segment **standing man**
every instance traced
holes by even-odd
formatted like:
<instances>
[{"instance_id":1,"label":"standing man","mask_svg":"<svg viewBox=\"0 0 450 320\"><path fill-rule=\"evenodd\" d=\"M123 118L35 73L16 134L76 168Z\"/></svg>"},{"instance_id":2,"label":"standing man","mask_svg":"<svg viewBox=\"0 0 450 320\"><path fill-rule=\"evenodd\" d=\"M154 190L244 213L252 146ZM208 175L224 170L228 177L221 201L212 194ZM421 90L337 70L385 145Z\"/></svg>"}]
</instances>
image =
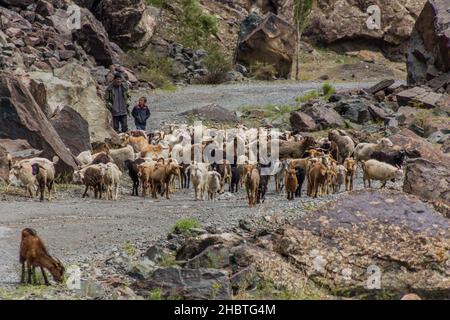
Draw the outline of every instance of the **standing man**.
<instances>
[{"instance_id":1,"label":"standing man","mask_svg":"<svg viewBox=\"0 0 450 320\"><path fill-rule=\"evenodd\" d=\"M150 117L151 113L147 105L146 106L147 100L147 98L143 97L142 96L139 100L138 105L135 106L132 111L132 115L135 121L136 129L139 130L146 130L147 121Z\"/></svg>"},{"instance_id":2,"label":"standing man","mask_svg":"<svg viewBox=\"0 0 450 320\"><path fill-rule=\"evenodd\" d=\"M114 75L114 79L111 85L106 89L106 93L105 97L107 104L108 109L111 111L113 119L113 128L117 133L124 132L128 132L127 116L129 113L129 108L128 101L129 97L128 92L128 86L124 82L121 74L117 73Z\"/></svg>"}]
</instances>

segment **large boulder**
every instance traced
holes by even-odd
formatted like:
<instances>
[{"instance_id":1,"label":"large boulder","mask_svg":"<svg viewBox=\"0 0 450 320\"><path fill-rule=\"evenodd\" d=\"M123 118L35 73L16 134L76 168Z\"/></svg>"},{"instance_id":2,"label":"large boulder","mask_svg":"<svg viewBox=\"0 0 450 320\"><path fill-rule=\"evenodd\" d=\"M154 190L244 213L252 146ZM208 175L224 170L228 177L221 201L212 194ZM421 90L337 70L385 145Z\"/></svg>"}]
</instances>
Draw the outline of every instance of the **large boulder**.
<instances>
[{"instance_id":1,"label":"large boulder","mask_svg":"<svg viewBox=\"0 0 450 320\"><path fill-rule=\"evenodd\" d=\"M117 46L114 46L109 40L108 34L103 26L89 10L85 8L81 8L80 29L76 29L71 32L75 41L80 44L87 53L94 57L95 61L99 64L108 67L119 62L119 54L117 51Z\"/></svg>"},{"instance_id":2,"label":"large boulder","mask_svg":"<svg viewBox=\"0 0 450 320\"><path fill-rule=\"evenodd\" d=\"M311 21L304 34L315 42L329 46L344 51L354 51L364 49L381 49L384 53L393 58L403 59L411 32L416 18L419 14L426 0L337 0L317 0L314 5ZM378 5L381 9L381 28L372 30L367 27L367 22L369 18L367 10L372 5ZM292 3L292 0L284 1Z\"/></svg>"},{"instance_id":3,"label":"large boulder","mask_svg":"<svg viewBox=\"0 0 450 320\"><path fill-rule=\"evenodd\" d=\"M61 68L53 70L53 72L31 72L30 77L36 82L40 83L45 87L47 102L50 111L49 118L62 107L68 106L78 112L88 123L91 141L102 141L116 136L110 125L110 113L107 109L103 100L98 96L97 92L96 83L87 69L74 62L67 64Z\"/></svg>"},{"instance_id":4,"label":"large boulder","mask_svg":"<svg viewBox=\"0 0 450 320\"><path fill-rule=\"evenodd\" d=\"M431 144L431 143L420 137L410 130L406 128L394 135L389 137L389 138L395 145L399 146L405 150L409 158L423 158L431 162L441 163L450 163L450 157Z\"/></svg>"},{"instance_id":5,"label":"large boulder","mask_svg":"<svg viewBox=\"0 0 450 320\"><path fill-rule=\"evenodd\" d=\"M315 121L317 125L321 130L329 128L335 128L344 126L345 122L342 116L332 108L320 101L314 101L309 103L308 103L302 107L302 111L311 117Z\"/></svg>"},{"instance_id":6,"label":"large boulder","mask_svg":"<svg viewBox=\"0 0 450 320\"><path fill-rule=\"evenodd\" d=\"M400 298L406 293L415 292L421 297L432 298L448 298L450 294L450 276L448 267L450 262L450 222L430 206L425 204L415 197L391 190L382 191L362 190L328 205L297 220L290 226L285 227L274 235L274 250L293 262L302 273L316 284L329 289L335 294L346 296L362 295L368 297L375 297L382 292L383 297Z\"/></svg>"},{"instance_id":7,"label":"large boulder","mask_svg":"<svg viewBox=\"0 0 450 320\"><path fill-rule=\"evenodd\" d=\"M38 150L32 147L26 140L20 139L14 139L16 140L8 139L0 139L0 144L11 156L14 161L32 157L38 157L42 154L43 150Z\"/></svg>"},{"instance_id":8,"label":"large boulder","mask_svg":"<svg viewBox=\"0 0 450 320\"><path fill-rule=\"evenodd\" d=\"M448 0L428 0L416 22L409 45L407 65L408 65L408 82L411 84L421 84L439 75L439 73L450 73L450 19L449 4ZM450 87L450 80L448 84Z\"/></svg>"},{"instance_id":9,"label":"large boulder","mask_svg":"<svg viewBox=\"0 0 450 320\"><path fill-rule=\"evenodd\" d=\"M292 130L296 132L305 132L314 131L317 127L316 123L312 117L300 111L295 111L291 113L290 118L290 122Z\"/></svg>"},{"instance_id":10,"label":"large boulder","mask_svg":"<svg viewBox=\"0 0 450 320\"><path fill-rule=\"evenodd\" d=\"M86 120L76 111L68 106L65 106L57 112L50 120L50 122L57 132L68 149L75 155L77 155L82 152L91 149L91 144L89 130L89 126Z\"/></svg>"},{"instance_id":11,"label":"large boulder","mask_svg":"<svg viewBox=\"0 0 450 320\"><path fill-rule=\"evenodd\" d=\"M227 271L214 269L183 269L171 267L156 270L149 279L138 281L132 288L138 292L142 292L145 296L150 291L157 289L161 291L163 296L169 299L175 299L198 300L231 299L231 293L229 275Z\"/></svg>"},{"instance_id":12,"label":"large boulder","mask_svg":"<svg viewBox=\"0 0 450 320\"><path fill-rule=\"evenodd\" d=\"M446 163L434 163L421 158L408 161L403 189L404 191L418 196L425 200L436 201L443 201L448 206L450 206L450 161Z\"/></svg>"},{"instance_id":13,"label":"large boulder","mask_svg":"<svg viewBox=\"0 0 450 320\"><path fill-rule=\"evenodd\" d=\"M3 71L0 75L0 138L13 139L23 139L29 142L32 147L43 151L42 156L51 159L55 156L59 156L58 171L72 172L77 166L73 156L66 148L63 142L42 111L27 88L16 75Z\"/></svg>"},{"instance_id":14,"label":"large boulder","mask_svg":"<svg viewBox=\"0 0 450 320\"><path fill-rule=\"evenodd\" d=\"M9 164L8 153L6 149L1 145L0 146L0 182L2 181L6 181L8 180L9 170Z\"/></svg>"},{"instance_id":15,"label":"large boulder","mask_svg":"<svg viewBox=\"0 0 450 320\"><path fill-rule=\"evenodd\" d=\"M288 78L291 72L296 43L295 38L295 29L285 20L274 14L270 14L260 21L256 20L255 25L248 26L247 20L255 21L251 15L244 21L241 27L241 32L236 57L238 62L248 66L258 61L274 65L278 73L278 77Z\"/></svg>"},{"instance_id":16,"label":"large boulder","mask_svg":"<svg viewBox=\"0 0 450 320\"><path fill-rule=\"evenodd\" d=\"M102 0L97 5L94 10L96 17L101 21L108 32L112 40L119 44L123 48L140 48L146 46L149 42L154 33L157 23L159 10L148 6L144 0Z\"/></svg>"}]
</instances>

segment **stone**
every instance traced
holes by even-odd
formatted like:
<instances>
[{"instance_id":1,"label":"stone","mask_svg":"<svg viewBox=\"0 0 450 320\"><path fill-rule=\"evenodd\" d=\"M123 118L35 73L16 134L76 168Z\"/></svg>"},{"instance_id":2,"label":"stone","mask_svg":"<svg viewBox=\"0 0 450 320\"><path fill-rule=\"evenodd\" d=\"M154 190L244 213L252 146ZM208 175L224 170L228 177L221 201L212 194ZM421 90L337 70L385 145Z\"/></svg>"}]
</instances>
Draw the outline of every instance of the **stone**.
<instances>
[{"instance_id":1,"label":"stone","mask_svg":"<svg viewBox=\"0 0 450 320\"><path fill-rule=\"evenodd\" d=\"M75 110L65 105L62 109L58 109L58 111L50 120L50 122L57 132L68 149L76 156L84 151L91 150L90 134L88 122Z\"/></svg>"},{"instance_id":2,"label":"stone","mask_svg":"<svg viewBox=\"0 0 450 320\"><path fill-rule=\"evenodd\" d=\"M416 195L425 200L436 201L441 201L450 206L450 157L448 157L448 161L444 163L435 163L421 158L409 160L407 164L404 184L403 188L404 192Z\"/></svg>"},{"instance_id":3,"label":"stone","mask_svg":"<svg viewBox=\"0 0 450 320\"><path fill-rule=\"evenodd\" d=\"M44 85L46 91L47 103L49 107L51 116L62 106L67 106L78 112L88 123L91 142L100 141L107 139L116 138L116 134L111 127L110 117L110 113L107 109L105 103L98 95L95 81L90 74L89 70L75 62L65 64L62 68L54 69L53 73L45 72L30 72L30 77L35 81Z\"/></svg>"},{"instance_id":4,"label":"stone","mask_svg":"<svg viewBox=\"0 0 450 320\"><path fill-rule=\"evenodd\" d=\"M8 153L6 149L0 144L0 182L3 181L8 181L9 177L9 171L10 163L8 159Z\"/></svg>"},{"instance_id":5,"label":"stone","mask_svg":"<svg viewBox=\"0 0 450 320\"><path fill-rule=\"evenodd\" d=\"M290 118L290 122L292 130L296 132L307 132L316 130L316 124L313 118L305 113L304 113L300 111L295 111L291 113Z\"/></svg>"},{"instance_id":6,"label":"stone","mask_svg":"<svg viewBox=\"0 0 450 320\"><path fill-rule=\"evenodd\" d=\"M392 86L395 82L395 80L391 79L387 79L378 83L367 90L369 93L374 94L379 93L377 92L383 91L387 89Z\"/></svg>"},{"instance_id":7,"label":"stone","mask_svg":"<svg viewBox=\"0 0 450 320\"><path fill-rule=\"evenodd\" d=\"M295 50L295 30L288 22L273 14L269 14L266 18L260 20L256 27L245 30L245 20L241 29L240 38L236 56L237 62L249 66L258 61L270 64L274 66L278 73L278 77L289 78L290 76Z\"/></svg>"},{"instance_id":8,"label":"stone","mask_svg":"<svg viewBox=\"0 0 450 320\"><path fill-rule=\"evenodd\" d=\"M193 116L202 120L217 122L239 123L240 119L232 112L226 109L219 105L213 104L209 105L199 108L197 108L181 113L180 116L188 117Z\"/></svg>"},{"instance_id":9,"label":"stone","mask_svg":"<svg viewBox=\"0 0 450 320\"><path fill-rule=\"evenodd\" d=\"M149 291L157 289L161 291L163 296L168 299L204 300L226 300L231 299L231 292L229 276L228 272L223 270L211 269L183 269L171 267L156 270L149 279L138 281L132 287L138 294L147 295Z\"/></svg>"},{"instance_id":10,"label":"stone","mask_svg":"<svg viewBox=\"0 0 450 320\"><path fill-rule=\"evenodd\" d=\"M430 75L429 70L434 69L442 73L450 73L450 12L448 11L449 5L448 0L427 0L422 11L416 21L409 44L407 59L408 73L408 84L413 85L422 84L430 80ZM440 75L438 73L434 73L431 77L432 78Z\"/></svg>"},{"instance_id":11,"label":"stone","mask_svg":"<svg viewBox=\"0 0 450 320\"><path fill-rule=\"evenodd\" d=\"M198 255L188 260L186 264L186 267L194 269L201 268L224 269L230 266L230 254L229 249L224 246L219 244L219 245L208 246L205 250Z\"/></svg>"},{"instance_id":12,"label":"stone","mask_svg":"<svg viewBox=\"0 0 450 320\"><path fill-rule=\"evenodd\" d=\"M23 139L29 142L32 147L43 151L42 156L51 159L55 156L59 157L59 161L56 168L58 173L66 172L71 173L77 166L74 158L71 153L67 151L66 147L56 131L47 119L40 107L38 106L30 92L22 82L23 80L12 74L7 72L0 73L0 95L2 98L0 102L0 138L15 139Z\"/></svg>"},{"instance_id":13,"label":"stone","mask_svg":"<svg viewBox=\"0 0 450 320\"><path fill-rule=\"evenodd\" d=\"M41 150L34 149L26 140L20 139L13 140L9 139L0 139L0 146L6 149L7 152L12 155L13 160L19 159L23 159L33 157L39 157L43 151Z\"/></svg>"},{"instance_id":14,"label":"stone","mask_svg":"<svg viewBox=\"0 0 450 320\"><path fill-rule=\"evenodd\" d=\"M152 261L148 259L144 259L141 261L134 262L128 267L127 274L137 279L148 279L157 268L158 268L156 264Z\"/></svg>"},{"instance_id":15,"label":"stone","mask_svg":"<svg viewBox=\"0 0 450 320\"><path fill-rule=\"evenodd\" d=\"M423 158L431 162L440 163L448 163L449 157L436 148L430 143L424 139L416 135L415 133L408 129L404 129L395 135L388 137L394 144L405 150L409 158Z\"/></svg>"},{"instance_id":16,"label":"stone","mask_svg":"<svg viewBox=\"0 0 450 320\"><path fill-rule=\"evenodd\" d=\"M344 126L345 124L344 118L332 108L328 106L321 102L311 102L313 103L308 103L302 107L302 111L311 117L316 123L318 128L321 130L329 128L335 128Z\"/></svg>"},{"instance_id":17,"label":"stone","mask_svg":"<svg viewBox=\"0 0 450 320\"><path fill-rule=\"evenodd\" d=\"M365 99L357 98L353 98L338 102L334 108L342 117L355 123L363 124L373 119L369 111L369 106L371 102Z\"/></svg>"}]
</instances>

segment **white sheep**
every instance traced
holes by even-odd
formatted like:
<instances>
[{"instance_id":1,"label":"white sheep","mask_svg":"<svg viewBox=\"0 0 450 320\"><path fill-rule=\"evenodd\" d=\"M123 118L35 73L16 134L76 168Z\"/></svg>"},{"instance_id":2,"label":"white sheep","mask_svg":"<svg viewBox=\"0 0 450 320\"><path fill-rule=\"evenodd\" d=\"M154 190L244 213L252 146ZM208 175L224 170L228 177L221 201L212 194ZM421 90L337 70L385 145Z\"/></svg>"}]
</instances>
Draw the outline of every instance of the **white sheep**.
<instances>
[{"instance_id":1,"label":"white sheep","mask_svg":"<svg viewBox=\"0 0 450 320\"><path fill-rule=\"evenodd\" d=\"M78 161L80 165L80 167L84 167L90 164L94 159L94 158L91 151L89 150L87 151L81 152L76 158Z\"/></svg>"},{"instance_id":2,"label":"white sheep","mask_svg":"<svg viewBox=\"0 0 450 320\"><path fill-rule=\"evenodd\" d=\"M127 160L134 161L135 159L135 155L134 150L132 146L128 145L128 146L118 149L114 149L110 150L110 155L114 162L118 167L121 171L123 171L126 159Z\"/></svg>"},{"instance_id":3,"label":"white sheep","mask_svg":"<svg viewBox=\"0 0 450 320\"><path fill-rule=\"evenodd\" d=\"M385 150L393 146L393 143L387 138L383 138L376 143L359 143L355 148L354 152L354 156L355 160L359 162L364 161L371 159L371 155L375 152L377 152Z\"/></svg>"},{"instance_id":4,"label":"white sheep","mask_svg":"<svg viewBox=\"0 0 450 320\"><path fill-rule=\"evenodd\" d=\"M116 164L112 163L109 163L105 165L103 164L100 165L105 167L104 183L106 190L106 199L109 200L117 201L118 199L119 190L120 182L122 175L122 173Z\"/></svg>"},{"instance_id":5,"label":"white sheep","mask_svg":"<svg viewBox=\"0 0 450 320\"><path fill-rule=\"evenodd\" d=\"M205 191L206 187L206 182L208 171L208 165L203 163L196 163L194 162L190 167L191 176L191 180L193 184L195 192L195 196L196 200L204 200Z\"/></svg>"},{"instance_id":6,"label":"white sheep","mask_svg":"<svg viewBox=\"0 0 450 320\"><path fill-rule=\"evenodd\" d=\"M364 178L364 187L366 187L366 181L368 181L368 185L371 189L371 180L377 180L382 182L381 188L384 188L388 180L403 179L403 170L397 168L393 166L386 163L380 162L374 159L363 162Z\"/></svg>"},{"instance_id":7,"label":"white sheep","mask_svg":"<svg viewBox=\"0 0 450 320\"><path fill-rule=\"evenodd\" d=\"M207 175L206 182L206 189L208 194L209 200L214 201L216 200L217 193L221 190L221 181L222 177L221 176L218 172L214 171L210 171Z\"/></svg>"}]
</instances>

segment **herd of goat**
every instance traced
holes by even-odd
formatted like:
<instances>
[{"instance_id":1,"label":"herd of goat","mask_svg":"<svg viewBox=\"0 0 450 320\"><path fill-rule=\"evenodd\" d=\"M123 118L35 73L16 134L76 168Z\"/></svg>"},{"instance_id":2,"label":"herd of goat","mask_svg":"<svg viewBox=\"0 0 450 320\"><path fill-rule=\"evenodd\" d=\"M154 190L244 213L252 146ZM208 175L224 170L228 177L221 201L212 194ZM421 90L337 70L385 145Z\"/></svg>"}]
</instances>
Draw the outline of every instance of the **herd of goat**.
<instances>
[{"instance_id":1,"label":"herd of goat","mask_svg":"<svg viewBox=\"0 0 450 320\"><path fill-rule=\"evenodd\" d=\"M132 196L151 196L156 199L160 194L168 199L178 189L189 189L192 182L196 200L215 200L218 194L224 192L227 183L229 192L234 193L245 187L247 194L249 206L253 207L258 203L264 202L270 178L274 178L276 193L285 190L287 199L291 200L302 195L302 186L306 183L308 196L316 197L339 192L344 184L346 192L352 190L358 164L363 168L364 186L371 186L371 180L381 181L383 188L389 180L402 179L403 175L401 168L405 158L405 152L391 142L388 138L384 138L375 143L356 143L342 130L332 130L328 132L328 137L317 140L309 136L294 135L288 132L274 134L270 131L263 129L248 129L240 125L231 131L203 128L205 133L199 143L194 143L194 127L185 125L172 125L168 130L155 132L149 136L143 131L132 131L120 135L120 140L113 149L108 143L93 144L93 150L83 152L76 157L80 167L73 175L73 183L85 185L84 199L92 189L95 198L111 200L117 200L123 172L127 172L132 181ZM42 158L25 159L13 164L10 160L10 179L9 183L24 187L31 198L36 187L42 202L47 187L50 201L56 175L55 166L58 161L56 156L52 161ZM278 158L269 161L273 146L278 146ZM246 146L245 151L239 156L238 145ZM220 150L220 156L211 160L210 155L219 154L216 150ZM196 158L195 152L200 152L200 159ZM262 144L261 134L263 130L265 135Z\"/></svg>"}]
</instances>

